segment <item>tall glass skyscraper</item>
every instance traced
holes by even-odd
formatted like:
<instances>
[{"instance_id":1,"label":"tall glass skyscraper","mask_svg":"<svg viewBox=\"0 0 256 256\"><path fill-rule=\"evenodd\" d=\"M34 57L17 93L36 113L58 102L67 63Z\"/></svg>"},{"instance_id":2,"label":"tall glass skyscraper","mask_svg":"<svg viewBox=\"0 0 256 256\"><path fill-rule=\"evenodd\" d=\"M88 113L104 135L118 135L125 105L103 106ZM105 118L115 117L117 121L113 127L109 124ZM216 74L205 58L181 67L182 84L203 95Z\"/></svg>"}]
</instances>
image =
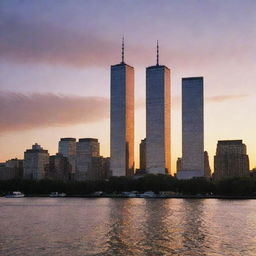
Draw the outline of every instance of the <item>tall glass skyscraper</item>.
<instances>
[{"instance_id":1,"label":"tall glass skyscraper","mask_svg":"<svg viewBox=\"0 0 256 256\"><path fill-rule=\"evenodd\" d=\"M189 179L195 177L204 177L204 102L203 77L192 77L190 78L183 78L182 81L182 151L181 170L177 172L177 178L182 179Z\"/></svg>"},{"instance_id":2,"label":"tall glass skyscraper","mask_svg":"<svg viewBox=\"0 0 256 256\"><path fill-rule=\"evenodd\" d=\"M170 81L170 69L163 65L159 65L158 55L158 44L157 47L157 65L146 68L146 169L148 173L156 174L160 174L171 173L170 159L171 155L170 150Z\"/></svg>"},{"instance_id":3,"label":"tall glass skyscraper","mask_svg":"<svg viewBox=\"0 0 256 256\"><path fill-rule=\"evenodd\" d=\"M120 64L114 65L111 66L111 164L110 166L113 176L129 176L134 174L134 67L127 65L124 61L124 44L122 44L122 60Z\"/></svg>"}]
</instances>

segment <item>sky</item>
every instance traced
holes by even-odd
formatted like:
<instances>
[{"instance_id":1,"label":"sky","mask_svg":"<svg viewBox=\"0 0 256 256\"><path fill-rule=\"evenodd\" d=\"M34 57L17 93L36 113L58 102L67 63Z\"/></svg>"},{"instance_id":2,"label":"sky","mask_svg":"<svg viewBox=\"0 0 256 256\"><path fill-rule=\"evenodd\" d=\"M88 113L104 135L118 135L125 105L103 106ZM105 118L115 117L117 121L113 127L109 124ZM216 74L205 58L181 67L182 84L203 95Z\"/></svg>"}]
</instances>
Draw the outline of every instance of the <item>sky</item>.
<instances>
[{"instance_id":1,"label":"sky","mask_svg":"<svg viewBox=\"0 0 256 256\"><path fill-rule=\"evenodd\" d=\"M156 63L156 41L159 40L160 50L160 64L168 66L171 70L171 120L172 172L176 172L176 159L181 156L181 77L204 76L204 85L205 149L209 153L211 169L218 139L242 139L247 146L251 168L256 167L256 120L255 116L256 78L256 1L242 0L129 0L55 0L34 1L30 0L0 0L0 162L14 157L23 158L24 151L29 148L36 142L53 154L57 153L59 137L72 137L79 138L94 137L99 139L102 156L110 156L110 127L109 112L110 90L110 65L121 62L121 37L125 36L125 62L135 68L135 143L136 165L139 166L139 141L145 137L145 68Z\"/></svg>"}]
</instances>

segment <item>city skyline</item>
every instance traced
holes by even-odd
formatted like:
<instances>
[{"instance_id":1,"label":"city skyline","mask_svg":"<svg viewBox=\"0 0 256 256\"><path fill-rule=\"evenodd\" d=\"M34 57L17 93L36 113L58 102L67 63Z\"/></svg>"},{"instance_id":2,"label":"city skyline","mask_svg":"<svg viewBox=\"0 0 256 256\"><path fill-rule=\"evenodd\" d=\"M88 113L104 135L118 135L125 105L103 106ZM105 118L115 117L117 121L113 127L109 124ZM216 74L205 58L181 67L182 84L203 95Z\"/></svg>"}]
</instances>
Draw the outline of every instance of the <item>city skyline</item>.
<instances>
[{"instance_id":1,"label":"city skyline","mask_svg":"<svg viewBox=\"0 0 256 256\"><path fill-rule=\"evenodd\" d=\"M1 40L1 89L0 111L2 119L0 127L0 161L22 156L24 149L29 148L34 142L38 142L52 154L57 152L57 140L61 137L97 137L102 145L102 155L109 156L110 141L109 132L109 65L120 60L120 38L125 33L127 49L126 58L135 68L136 107L135 112L135 137L136 167L138 167L139 141L145 137L145 67L153 64L155 56L154 43L159 38L163 63L172 68L172 171L175 171L175 164L177 157L181 156L181 107L180 103L181 89L181 78L191 76L205 76L205 150L209 152L211 168L212 166L217 140L242 138L247 146L251 170L256 164L256 141L254 133L256 125L253 117L255 69L255 32L251 27L255 20L253 13L254 1L245 1L242 9L236 0L223 3L194 1L195 5L187 7L184 0L181 5L176 0L171 4L161 1L161 6L151 2L144 12L143 18L137 18L136 13L129 16L121 10L117 18L123 16L125 22L118 25L114 17L105 23L104 14L99 10L102 19L89 21L89 11L97 9L98 1L87 1L82 12L77 9L81 4L51 4L52 10L48 13L48 3L36 5L26 0L22 6L15 2L1 1L1 19L4 25L3 36ZM117 10L123 2L112 1L107 10L108 14ZM26 31L33 49L29 48L29 41L15 39L20 38L20 31ZM81 117L79 109L91 108L96 107L92 112ZM68 26L63 18L77 11L78 16L73 16ZM150 18L155 8L159 23L154 24ZM136 7L126 2L126 8L134 11ZM104 28L104 23L107 30L102 29L93 35L93 31L100 27ZM189 18L183 22L182 17L188 14ZM136 30L132 29L134 23L139 24ZM88 18L84 19L83 11L88 14ZM57 10L62 14L55 18ZM75 43L71 38L76 38L79 43ZM115 32L109 28L114 24ZM161 26L169 30L164 33ZM39 108L41 114L39 119L37 113ZM54 48L58 42L59 50ZM144 0L139 5L143 8ZM169 15L176 11L176 16ZM70 5L74 7L70 13ZM58 33L59 39L53 35ZM41 54L38 49L43 49ZM180 29L176 30L177 24ZM150 29L144 27L148 25Z\"/></svg>"}]
</instances>

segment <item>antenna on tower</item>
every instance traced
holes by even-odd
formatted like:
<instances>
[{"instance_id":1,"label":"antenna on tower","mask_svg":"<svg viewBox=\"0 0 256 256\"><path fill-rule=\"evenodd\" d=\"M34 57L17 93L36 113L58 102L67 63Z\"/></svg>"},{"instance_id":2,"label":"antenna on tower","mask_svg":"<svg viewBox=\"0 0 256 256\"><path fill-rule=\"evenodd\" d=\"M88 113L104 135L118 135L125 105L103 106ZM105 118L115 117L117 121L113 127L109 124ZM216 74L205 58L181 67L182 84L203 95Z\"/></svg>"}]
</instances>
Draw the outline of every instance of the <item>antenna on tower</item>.
<instances>
[{"instance_id":1,"label":"antenna on tower","mask_svg":"<svg viewBox=\"0 0 256 256\"><path fill-rule=\"evenodd\" d=\"M157 58L156 65L159 66L159 44L157 39Z\"/></svg>"},{"instance_id":2,"label":"antenna on tower","mask_svg":"<svg viewBox=\"0 0 256 256\"><path fill-rule=\"evenodd\" d=\"M121 57L122 59L121 64L124 64L124 35L122 38L122 46Z\"/></svg>"}]
</instances>

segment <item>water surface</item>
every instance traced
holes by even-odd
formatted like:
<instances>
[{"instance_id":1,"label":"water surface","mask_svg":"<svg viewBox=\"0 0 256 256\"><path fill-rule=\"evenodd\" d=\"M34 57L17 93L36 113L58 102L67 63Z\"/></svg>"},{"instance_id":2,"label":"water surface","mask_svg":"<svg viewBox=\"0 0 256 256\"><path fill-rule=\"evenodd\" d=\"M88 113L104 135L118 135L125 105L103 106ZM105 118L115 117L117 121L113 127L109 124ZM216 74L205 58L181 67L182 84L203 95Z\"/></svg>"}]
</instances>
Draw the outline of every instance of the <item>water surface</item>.
<instances>
[{"instance_id":1,"label":"water surface","mask_svg":"<svg viewBox=\"0 0 256 256\"><path fill-rule=\"evenodd\" d=\"M92 256L130 256L145 256L172 255L191 256L212 255L216 256L223 255L234 256L239 255L256 256L256 200L229 200L207 199L118 199L101 198L97 199L73 198L30 198L12 199L0 198L0 255L9 256L36 256L48 255L75 256L85 255Z\"/></svg>"}]
</instances>

